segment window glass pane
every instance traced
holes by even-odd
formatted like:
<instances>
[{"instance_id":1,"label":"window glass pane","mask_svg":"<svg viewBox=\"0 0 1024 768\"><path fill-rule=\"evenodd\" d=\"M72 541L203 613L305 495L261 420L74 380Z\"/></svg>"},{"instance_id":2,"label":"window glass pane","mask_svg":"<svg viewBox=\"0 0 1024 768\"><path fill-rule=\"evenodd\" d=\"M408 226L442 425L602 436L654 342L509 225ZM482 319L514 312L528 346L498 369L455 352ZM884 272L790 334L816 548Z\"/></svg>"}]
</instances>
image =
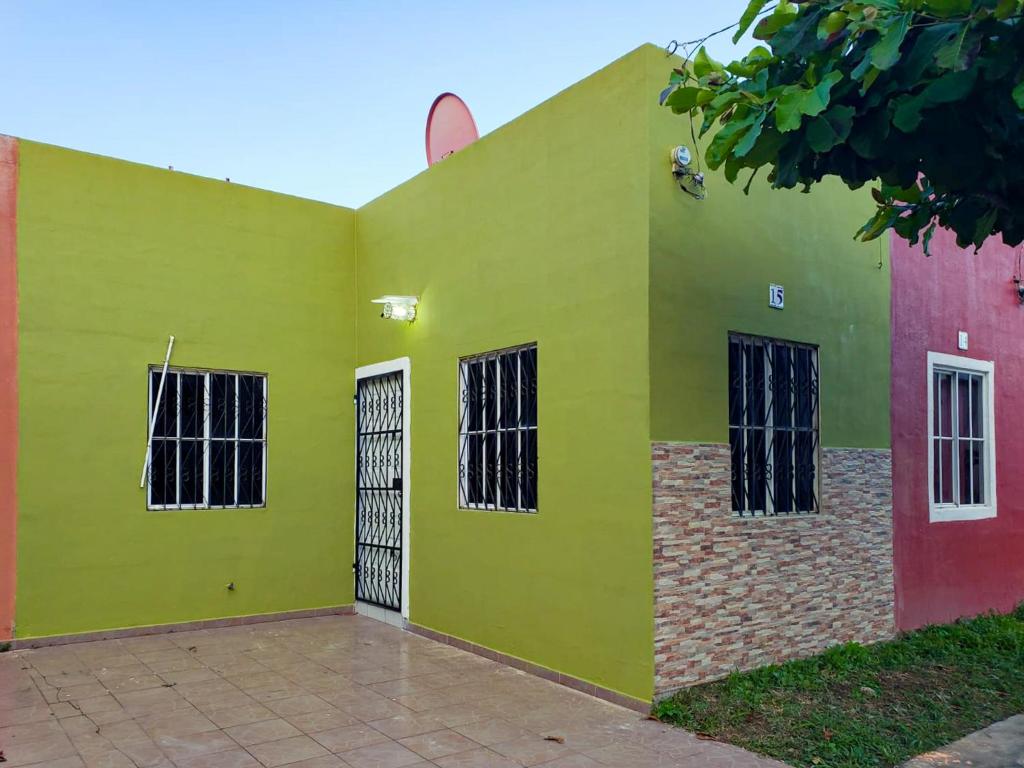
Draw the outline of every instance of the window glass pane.
<instances>
[{"instance_id":1,"label":"window glass pane","mask_svg":"<svg viewBox=\"0 0 1024 768\"><path fill-rule=\"evenodd\" d=\"M817 439L815 433L808 431L804 431L796 433L796 511L807 512L816 510L816 447Z\"/></svg>"},{"instance_id":2,"label":"window glass pane","mask_svg":"<svg viewBox=\"0 0 1024 768\"><path fill-rule=\"evenodd\" d=\"M204 417L204 375L183 373L180 376L180 421L182 437L202 437L204 429L203 421Z\"/></svg>"},{"instance_id":3,"label":"window glass pane","mask_svg":"<svg viewBox=\"0 0 1024 768\"><path fill-rule=\"evenodd\" d=\"M520 376L521 426L537 426L537 350L535 346L519 352L521 371Z\"/></svg>"},{"instance_id":4,"label":"window glass pane","mask_svg":"<svg viewBox=\"0 0 1024 768\"><path fill-rule=\"evenodd\" d=\"M238 442L238 505L261 505L263 501L263 444L259 442Z\"/></svg>"},{"instance_id":5,"label":"window glass pane","mask_svg":"<svg viewBox=\"0 0 1024 768\"><path fill-rule=\"evenodd\" d=\"M213 440L210 444L210 474L209 487L210 491L209 504L215 506L230 506L235 504L235 458L236 442L220 440Z\"/></svg>"},{"instance_id":6,"label":"window glass pane","mask_svg":"<svg viewBox=\"0 0 1024 768\"><path fill-rule=\"evenodd\" d=\"M204 469L203 442L198 440L183 440L179 442L180 462L180 494L179 503L183 505L200 505L204 503Z\"/></svg>"},{"instance_id":7,"label":"window glass pane","mask_svg":"<svg viewBox=\"0 0 1024 768\"><path fill-rule=\"evenodd\" d=\"M733 511L739 512L747 509L745 491L745 471L746 463L744 459L745 442L744 437L744 430L732 427L729 431L730 439L732 507Z\"/></svg>"},{"instance_id":8,"label":"window glass pane","mask_svg":"<svg viewBox=\"0 0 1024 768\"><path fill-rule=\"evenodd\" d=\"M966 374L957 374L957 405L956 409L957 417L958 436L969 436L971 433L970 418L971 413L970 400L970 376Z\"/></svg>"},{"instance_id":9,"label":"window glass pane","mask_svg":"<svg viewBox=\"0 0 1024 768\"><path fill-rule=\"evenodd\" d=\"M177 461L176 442L172 440L154 439L152 443L151 459L149 468L150 504L157 506L173 505L177 503L176 495L177 485Z\"/></svg>"},{"instance_id":10,"label":"window glass pane","mask_svg":"<svg viewBox=\"0 0 1024 768\"><path fill-rule=\"evenodd\" d=\"M792 433L785 431L774 431L772 443L774 491L773 496L776 514L793 512L793 450Z\"/></svg>"},{"instance_id":11,"label":"window glass pane","mask_svg":"<svg viewBox=\"0 0 1024 768\"><path fill-rule=\"evenodd\" d=\"M473 505L483 504L483 466L482 462L483 442L482 434L471 434L466 437L466 446L464 487L466 502Z\"/></svg>"},{"instance_id":12,"label":"window glass pane","mask_svg":"<svg viewBox=\"0 0 1024 768\"><path fill-rule=\"evenodd\" d=\"M814 400L816 383L812 363L812 350L798 347L795 351L795 374L794 391L796 400L795 417L794 422L796 426L806 429L812 428L814 423Z\"/></svg>"},{"instance_id":13,"label":"window glass pane","mask_svg":"<svg viewBox=\"0 0 1024 768\"><path fill-rule=\"evenodd\" d=\"M483 403L484 409L483 428L491 430L497 428L497 359L490 359L484 362L484 399Z\"/></svg>"},{"instance_id":14,"label":"window glass pane","mask_svg":"<svg viewBox=\"0 0 1024 768\"><path fill-rule=\"evenodd\" d=\"M235 437L235 398L236 376L232 374L220 374L216 373L210 375L211 387L211 403L210 412L211 426L210 433L212 437Z\"/></svg>"},{"instance_id":15,"label":"window glass pane","mask_svg":"<svg viewBox=\"0 0 1024 768\"><path fill-rule=\"evenodd\" d=\"M974 504L985 504L984 471L984 443L981 441L971 441L971 446L972 484L972 493L971 502Z\"/></svg>"},{"instance_id":16,"label":"window glass pane","mask_svg":"<svg viewBox=\"0 0 1024 768\"><path fill-rule=\"evenodd\" d=\"M483 363L463 363L463 368L466 372L465 390L464 394L466 413L465 426L470 431L479 431L483 429Z\"/></svg>"},{"instance_id":17,"label":"window glass pane","mask_svg":"<svg viewBox=\"0 0 1024 768\"><path fill-rule=\"evenodd\" d=\"M972 495L971 486L972 477L970 452L971 448L969 440L962 440L958 442L958 454L957 459L959 463L959 470L958 475L959 487L957 497L959 504L970 504Z\"/></svg>"},{"instance_id":18,"label":"window glass pane","mask_svg":"<svg viewBox=\"0 0 1024 768\"><path fill-rule=\"evenodd\" d=\"M170 437L177 436L177 391L178 375L169 371L166 377L160 405L154 425L153 436ZM150 376L151 385L150 404L150 417L152 415L159 387L162 370L152 370Z\"/></svg>"},{"instance_id":19,"label":"window glass pane","mask_svg":"<svg viewBox=\"0 0 1024 768\"><path fill-rule=\"evenodd\" d=\"M983 377L979 376L971 376L971 408L972 436L979 438L984 437L984 396L982 387L983 381Z\"/></svg>"},{"instance_id":20,"label":"window glass pane","mask_svg":"<svg viewBox=\"0 0 1024 768\"><path fill-rule=\"evenodd\" d=\"M762 428L749 431L750 449L747 456L747 462L746 473L750 483L748 495L748 501L751 511L766 512L767 484L769 477L769 472L767 460L765 432Z\"/></svg>"},{"instance_id":21,"label":"window glass pane","mask_svg":"<svg viewBox=\"0 0 1024 768\"><path fill-rule=\"evenodd\" d=\"M784 345L775 345L773 354L770 359L770 385L772 392L771 408L773 425L779 427L792 426L792 392L794 388L793 373L791 362L790 349Z\"/></svg>"},{"instance_id":22,"label":"window glass pane","mask_svg":"<svg viewBox=\"0 0 1024 768\"><path fill-rule=\"evenodd\" d=\"M498 449L497 432L489 431L484 434L483 476L484 488L484 503L488 505L497 505L497 490L498 486L497 479L498 468L497 453Z\"/></svg>"},{"instance_id":23,"label":"window glass pane","mask_svg":"<svg viewBox=\"0 0 1024 768\"><path fill-rule=\"evenodd\" d=\"M519 418L518 411L518 355L514 353L508 353L500 356L498 361L500 370L500 428L505 429L514 428L518 423Z\"/></svg>"},{"instance_id":24,"label":"window glass pane","mask_svg":"<svg viewBox=\"0 0 1024 768\"><path fill-rule=\"evenodd\" d=\"M939 478L939 503L952 503L954 500L953 489L953 472L954 466L953 447L953 443L951 439L938 440L939 446L941 469L941 474Z\"/></svg>"},{"instance_id":25,"label":"window glass pane","mask_svg":"<svg viewBox=\"0 0 1024 768\"><path fill-rule=\"evenodd\" d=\"M946 437L952 437L953 391L952 374L944 372L936 374L938 384L938 395L934 400L938 418L938 435Z\"/></svg>"},{"instance_id":26,"label":"window glass pane","mask_svg":"<svg viewBox=\"0 0 1024 768\"><path fill-rule=\"evenodd\" d=\"M743 425L743 356L741 342L733 338L729 343L728 366L729 425Z\"/></svg>"},{"instance_id":27,"label":"window glass pane","mask_svg":"<svg viewBox=\"0 0 1024 768\"><path fill-rule=\"evenodd\" d=\"M504 431L499 435L501 447L499 474L499 483L501 492L500 505L506 508L516 508L518 504L517 486L518 482L518 445L519 436L516 431Z\"/></svg>"},{"instance_id":28,"label":"window glass pane","mask_svg":"<svg viewBox=\"0 0 1024 768\"><path fill-rule=\"evenodd\" d=\"M248 375L238 375L238 427L239 437L243 439L261 439L263 435L264 407L263 388L263 377Z\"/></svg>"}]
</instances>

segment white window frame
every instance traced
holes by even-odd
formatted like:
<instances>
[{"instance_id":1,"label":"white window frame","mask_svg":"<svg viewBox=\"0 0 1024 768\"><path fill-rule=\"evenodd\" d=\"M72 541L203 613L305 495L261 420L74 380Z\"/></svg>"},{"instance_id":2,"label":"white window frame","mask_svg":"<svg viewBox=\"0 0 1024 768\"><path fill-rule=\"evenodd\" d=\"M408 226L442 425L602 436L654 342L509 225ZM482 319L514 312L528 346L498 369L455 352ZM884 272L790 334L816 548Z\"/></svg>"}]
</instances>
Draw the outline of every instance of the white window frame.
<instances>
[{"instance_id":1,"label":"white window frame","mask_svg":"<svg viewBox=\"0 0 1024 768\"><path fill-rule=\"evenodd\" d=\"M195 504L152 504L152 483L147 480L146 485L147 509L155 511L180 510L229 509L257 509L267 507L267 481L268 439L267 408L263 409L262 439L239 438L238 377L243 376L257 376L262 380L264 404L268 402L269 377L266 373L245 371L213 370L178 367L168 367L166 377L177 376L176 397L180 398L181 392L180 374L203 376L203 438L183 438L189 441L201 442L203 453L203 502ZM210 451L212 441L231 442L235 443L234 492L235 504L225 505L212 505L206 502L210 497ZM215 438L210 435L211 375L235 376L235 438ZM238 504L239 454L238 445L242 442L262 443L262 502L258 504ZM148 436L151 446L154 440L174 439L177 444L176 457L176 498L181 499L181 410L179 402L176 408L176 435L172 437L155 437L150 430ZM155 425L154 415L160 404L153 404L153 373L162 371L162 366L149 366L147 373L147 429Z\"/></svg>"},{"instance_id":2,"label":"white window frame","mask_svg":"<svg viewBox=\"0 0 1024 768\"><path fill-rule=\"evenodd\" d=\"M927 358L927 415L928 497L930 522L964 521L992 518L997 515L994 386L994 362L943 353L929 351ZM983 475L983 504L961 504L957 502L937 503L934 497L935 468L934 445L935 402L934 373L941 372L976 374L983 377L983 398L982 409L984 422L983 443L983 454L985 465ZM959 459L953 465L954 470L952 480L955 499L959 497ZM951 424L956 433L959 429L958 419ZM958 455L954 439L954 457Z\"/></svg>"}]
</instances>

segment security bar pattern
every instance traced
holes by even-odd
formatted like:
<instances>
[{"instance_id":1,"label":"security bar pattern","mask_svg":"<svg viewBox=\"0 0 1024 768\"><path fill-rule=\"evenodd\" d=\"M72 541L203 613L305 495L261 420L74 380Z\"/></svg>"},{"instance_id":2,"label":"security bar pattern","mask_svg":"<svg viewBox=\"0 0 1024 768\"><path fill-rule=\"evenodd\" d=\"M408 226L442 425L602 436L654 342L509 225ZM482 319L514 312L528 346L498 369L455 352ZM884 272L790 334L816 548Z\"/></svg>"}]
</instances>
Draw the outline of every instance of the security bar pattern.
<instances>
[{"instance_id":1,"label":"security bar pattern","mask_svg":"<svg viewBox=\"0 0 1024 768\"><path fill-rule=\"evenodd\" d=\"M818 512L819 417L818 351L814 346L730 333L729 340L729 434L731 454L732 509L738 516L768 516Z\"/></svg>"},{"instance_id":2,"label":"security bar pattern","mask_svg":"<svg viewBox=\"0 0 1024 768\"><path fill-rule=\"evenodd\" d=\"M936 368L933 373L933 406L932 425L933 481L932 497L935 504L972 505L986 505L985 433L984 429L985 413L984 378L982 374Z\"/></svg>"},{"instance_id":3,"label":"security bar pattern","mask_svg":"<svg viewBox=\"0 0 1024 768\"><path fill-rule=\"evenodd\" d=\"M180 369L169 369L160 401L156 402L162 370L151 366L149 373L149 417L156 411L151 440L152 447L147 475L147 501L149 509L246 508L266 506L267 426L267 378L262 374Z\"/></svg>"},{"instance_id":4,"label":"security bar pattern","mask_svg":"<svg viewBox=\"0 0 1024 768\"><path fill-rule=\"evenodd\" d=\"M535 343L460 360L459 483L459 504L461 508L530 512L537 512L537 348Z\"/></svg>"},{"instance_id":5,"label":"security bar pattern","mask_svg":"<svg viewBox=\"0 0 1024 768\"><path fill-rule=\"evenodd\" d=\"M401 371L358 380L356 397L357 435L356 561L354 565L357 600L400 611L402 602L403 423L403 375Z\"/></svg>"}]
</instances>

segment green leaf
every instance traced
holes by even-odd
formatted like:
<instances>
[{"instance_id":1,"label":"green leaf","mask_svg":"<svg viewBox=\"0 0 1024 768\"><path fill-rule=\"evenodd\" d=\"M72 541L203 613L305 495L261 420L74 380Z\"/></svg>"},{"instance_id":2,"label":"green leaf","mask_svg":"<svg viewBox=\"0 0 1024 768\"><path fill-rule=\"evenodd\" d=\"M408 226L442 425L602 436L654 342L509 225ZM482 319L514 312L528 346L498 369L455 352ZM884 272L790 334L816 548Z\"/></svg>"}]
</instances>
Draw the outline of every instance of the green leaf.
<instances>
[{"instance_id":1,"label":"green leaf","mask_svg":"<svg viewBox=\"0 0 1024 768\"><path fill-rule=\"evenodd\" d=\"M994 12L995 18L999 20L1005 20L1020 12L1020 8L1021 4L1020 0L999 0Z\"/></svg>"},{"instance_id":2,"label":"green leaf","mask_svg":"<svg viewBox=\"0 0 1024 768\"><path fill-rule=\"evenodd\" d=\"M965 24L958 33L951 40L940 47L935 53L935 61L942 70L965 70L971 66L971 62L981 45L981 36L975 31L969 37L968 33L972 31L970 25Z\"/></svg>"},{"instance_id":3,"label":"green leaf","mask_svg":"<svg viewBox=\"0 0 1024 768\"><path fill-rule=\"evenodd\" d=\"M982 217L978 221L975 230L973 240L974 248L979 248L991 234L998 214L998 209L993 207Z\"/></svg>"},{"instance_id":4,"label":"green leaf","mask_svg":"<svg viewBox=\"0 0 1024 768\"><path fill-rule=\"evenodd\" d=\"M701 46L694 59L693 66L694 74L699 78L704 77L713 73L724 73L724 66L720 63L710 57L706 50L706 46Z\"/></svg>"},{"instance_id":5,"label":"green leaf","mask_svg":"<svg viewBox=\"0 0 1024 768\"><path fill-rule=\"evenodd\" d=\"M779 3L774 11L760 20L756 26L753 35L757 39L765 40L770 38L780 30L796 19L799 14L799 10L795 3L784 0Z\"/></svg>"},{"instance_id":6,"label":"green leaf","mask_svg":"<svg viewBox=\"0 0 1024 768\"><path fill-rule=\"evenodd\" d=\"M855 111L853 107L842 105L831 108L821 116L817 117L808 124L805 136L808 144L812 150L818 153L824 153L846 140L850 132Z\"/></svg>"},{"instance_id":7,"label":"green leaf","mask_svg":"<svg viewBox=\"0 0 1024 768\"><path fill-rule=\"evenodd\" d=\"M843 77L840 72L834 70L826 75L814 88L804 89L797 86L789 86L777 100L775 114L776 128L783 133L798 129L804 116L815 116L821 113L828 105L830 97L830 89Z\"/></svg>"},{"instance_id":8,"label":"green leaf","mask_svg":"<svg viewBox=\"0 0 1024 768\"><path fill-rule=\"evenodd\" d=\"M921 111L945 103L960 101L970 93L977 75L977 69L970 70L948 73L932 81L925 89L915 96L899 100L892 121L895 126L905 133L910 133L918 127L922 119Z\"/></svg>"},{"instance_id":9,"label":"green leaf","mask_svg":"<svg viewBox=\"0 0 1024 768\"><path fill-rule=\"evenodd\" d=\"M847 14L841 11L833 11L820 21L817 30L817 35L818 39L826 39L844 28L848 19Z\"/></svg>"},{"instance_id":10,"label":"green leaf","mask_svg":"<svg viewBox=\"0 0 1024 768\"><path fill-rule=\"evenodd\" d=\"M740 19L737 29L732 38L733 43L737 43L760 13L768 0L750 0Z\"/></svg>"},{"instance_id":11,"label":"green leaf","mask_svg":"<svg viewBox=\"0 0 1024 768\"><path fill-rule=\"evenodd\" d=\"M953 16L969 14L972 9L972 0L924 0L920 4L922 10L933 15L945 18Z\"/></svg>"},{"instance_id":12,"label":"green leaf","mask_svg":"<svg viewBox=\"0 0 1024 768\"><path fill-rule=\"evenodd\" d=\"M879 41L871 48L871 62L874 67L880 70L889 69L899 58L901 46L906 36L913 13L903 13L895 16L888 26L883 32Z\"/></svg>"},{"instance_id":13,"label":"green leaf","mask_svg":"<svg viewBox=\"0 0 1024 768\"><path fill-rule=\"evenodd\" d=\"M710 168L716 169L723 163L733 148L750 128L758 119L756 114L751 114L741 119L735 119L726 124L715 136L704 155Z\"/></svg>"},{"instance_id":14,"label":"green leaf","mask_svg":"<svg viewBox=\"0 0 1024 768\"><path fill-rule=\"evenodd\" d=\"M1013 99L1019 109L1024 110L1024 80L1015 86L1011 93Z\"/></svg>"},{"instance_id":15,"label":"green leaf","mask_svg":"<svg viewBox=\"0 0 1024 768\"><path fill-rule=\"evenodd\" d=\"M763 129L764 122L767 116L767 110L761 110L757 115L754 122L750 128L736 144L733 150L733 156L740 158L745 157L754 146L761 134Z\"/></svg>"},{"instance_id":16,"label":"green leaf","mask_svg":"<svg viewBox=\"0 0 1024 768\"><path fill-rule=\"evenodd\" d=\"M729 72L739 77L743 77L748 78L752 77L770 63L773 57L769 49L763 46L757 46L741 60L732 62L725 67Z\"/></svg>"},{"instance_id":17,"label":"green leaf","mask_svg":"<svg viewBox=\"0 0 1024 768\"><path fill-rule=\"evenodd\" d=\"M692 86L685 86L677 88L669 94L663 103L678 114L688 112L699 104L698 100L702 94L714 95L710 90Z\"/></svg>"}]
</instances>

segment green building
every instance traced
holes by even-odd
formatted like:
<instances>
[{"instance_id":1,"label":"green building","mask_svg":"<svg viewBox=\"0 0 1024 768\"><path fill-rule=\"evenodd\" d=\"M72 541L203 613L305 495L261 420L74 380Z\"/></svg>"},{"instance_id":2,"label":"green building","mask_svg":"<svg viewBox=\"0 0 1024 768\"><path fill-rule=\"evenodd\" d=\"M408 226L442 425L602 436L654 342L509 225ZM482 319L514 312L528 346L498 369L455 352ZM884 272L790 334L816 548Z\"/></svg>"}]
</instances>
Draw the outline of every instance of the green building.
<instances>
[{"instance_id":1,"label":"green building","mask_svg":"<svg viewBox=\"0 0 1024 768\"><path fill-rule=\"evenodd\" d=\"M656 97L676 61L645 45L363 207L353 210L21 140L0 142L0 359L13 362L1 380L0 540L0 631L27 645L168 625L207 626L276 616L357 610L636 707L679 686L850 640L875 640L893 632L889 401L889 283L888 253L850 238L871 210L870 198L827 184L810 197L753 187L750 196L709 172L703 201L684 192L671 171L670 149L691 140L685 120L658 106ZM381 318L383 307L399 315L408 305L372 303L385 296L417 297L415 322Z\"/></svg>"}]
</instances>

